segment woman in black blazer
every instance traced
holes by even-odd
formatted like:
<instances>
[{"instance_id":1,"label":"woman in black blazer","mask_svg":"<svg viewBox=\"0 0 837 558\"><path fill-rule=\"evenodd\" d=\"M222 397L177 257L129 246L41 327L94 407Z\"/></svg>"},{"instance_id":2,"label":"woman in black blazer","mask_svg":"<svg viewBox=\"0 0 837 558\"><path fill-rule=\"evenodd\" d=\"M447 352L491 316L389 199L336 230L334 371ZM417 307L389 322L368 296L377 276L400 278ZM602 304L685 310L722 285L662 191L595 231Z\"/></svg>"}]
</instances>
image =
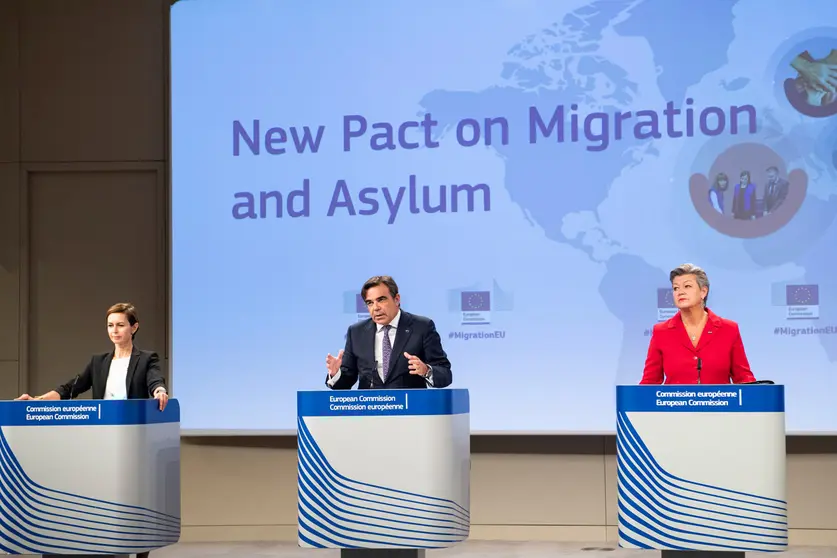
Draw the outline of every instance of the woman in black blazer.
<instances>
[{"instance_id":1,"label":"woman in black blazer","mask_svg":"<svg viewBox=\"0 0 837 558\"><path fill-rule=\"evenodd\" d=\"M110 307L107 312L107 322L108 334L115 348L107 353L93 355L83 372L59 387L42 395L33 397L28 394L21 395L17 400L49 400L72 399L92 389L92 399L142 399L153 398L158 400L161 412L165 407L168 400L165 378L162 373L157 352L141 350L134 346L133 339L139 327L136 309L131 303L119 303Z\"/></svg>"},{"instance_id":2,"label":"woman in black blazer","mask_svg":"<svg viewBox=\"0 0 837 558\"><path fill-rule=\"evenodd\" d=\"M36 397L24 393L17 400L49 400L72 399L92 388L93 399L157 399L161 411L167 406L168 398L165 379L160 368L159 358L156 352L140 350L133 345L133 340L139 327L136 309L131 303L119 303L110 307L107 312L107 322L108 334L115 348L107 353L94 355L83 372L56 389ZM137 553L137 558L148 558L149 552Z\"/></svg>"}]
</instances>

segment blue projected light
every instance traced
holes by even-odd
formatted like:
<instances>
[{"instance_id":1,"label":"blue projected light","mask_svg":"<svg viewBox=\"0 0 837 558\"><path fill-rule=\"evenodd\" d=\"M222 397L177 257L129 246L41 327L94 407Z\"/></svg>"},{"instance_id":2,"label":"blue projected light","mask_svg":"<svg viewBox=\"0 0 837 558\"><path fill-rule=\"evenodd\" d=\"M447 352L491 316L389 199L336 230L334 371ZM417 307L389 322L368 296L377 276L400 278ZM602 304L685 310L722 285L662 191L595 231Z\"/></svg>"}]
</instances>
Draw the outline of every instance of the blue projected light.
<instances>
[{"instance_id":1,"label":"blue projected light","mask_svg":"<svg viewBox=\"0 0 837 558\"><path fill-rule=\"evenodd\" d=\"M837 99L817 81L837 64L837 29L820 25L837 19L837 3L813 0L789 14L780 0L738 0L696 4L666 1L426 1L420 10L384 0L322 6L309 2L203 0L176 3L172 10L172 371L184 432L230 431L271 432L296 430L296 391L325 389L325 356L343 349L347 326L369 315L358 291L368 276L391 274L399 284L404 309L433 319L452 364L454 388L468 388L474 432L614 433L616 386L640 381L652 326L675 315L668 270L687 261L701 266L710 274L712 311L739 324L754 375L785 385L788 432L837 433L837 271L831 257L837 243Z\"/></svg>"}]
</instances>

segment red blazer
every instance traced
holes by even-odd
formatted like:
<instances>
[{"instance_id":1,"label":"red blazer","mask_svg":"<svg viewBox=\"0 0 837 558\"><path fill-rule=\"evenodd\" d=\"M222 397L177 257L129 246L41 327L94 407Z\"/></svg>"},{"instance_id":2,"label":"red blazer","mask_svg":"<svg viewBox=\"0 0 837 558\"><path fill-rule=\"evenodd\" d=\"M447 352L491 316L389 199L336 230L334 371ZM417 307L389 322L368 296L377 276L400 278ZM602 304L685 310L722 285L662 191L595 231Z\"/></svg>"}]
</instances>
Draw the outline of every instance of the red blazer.
<instances>
[{"instance_id":1,"label":"red blazer","mask_svg":"<svg viewBox=\"0 0 837 558\"><path fill-rule=\"evenodd\" d=\"M755 378L751 371L737 322L721 318L708 309L708 319L696 347L692 345L679 312L669 320L656 324L653 329L642 379L640 384L698 384L697 361L701 359L700 383L705 384L721 384L754 382Z\"/></svg>"}]
</instances>

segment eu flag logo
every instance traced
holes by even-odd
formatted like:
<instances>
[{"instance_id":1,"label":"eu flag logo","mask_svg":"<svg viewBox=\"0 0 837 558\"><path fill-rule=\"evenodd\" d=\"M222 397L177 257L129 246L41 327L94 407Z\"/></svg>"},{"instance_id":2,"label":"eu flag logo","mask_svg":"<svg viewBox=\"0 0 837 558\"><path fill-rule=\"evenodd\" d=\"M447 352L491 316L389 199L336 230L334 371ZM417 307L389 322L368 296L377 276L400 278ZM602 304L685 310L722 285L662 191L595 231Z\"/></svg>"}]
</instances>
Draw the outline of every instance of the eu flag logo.
<instances>
[{"instance_id":1,"label":"eu flag logo","mask_svg":"<svg viewBox=\"0 0 837 558\"><path fill-rule=\"evenodd\" d=\"M676 308L673 298L673 293L671 288L658 288L657 291L657 308Z\"/></svg>"},{"instance_id":2,"label":"eu flag logo","mask_svg":"<svg viewBox=\"0 0 837 558\"><path fill-rule=\"evenodd\" d=\"M462 291L460 295L460 306L462 313L462 325L488 325L490 322L491 291Z\"/></svg>"},{"instance_id":3,"label":"eu flag logo","mask_svg":"<svg viewBox=\"0 0 837 558\"><path fill-rule=\"evenodd\" d=\"M474 282L447 291L447 306L449 311L460 313L462 325L491 325L491 312L508 312L514 309L514 296L511 291L501 288L496 279L492 279L488 289L485 282Z\"/></svg>"},{"instance_id":4,"label":"eu flag logo","mask_svg":"<svg viewBox=\"0 0 837 558\"><path fill-rule=\"evenodd\" d=\"M657 288L657 321L660 322L665 321L673 317L677 312L676 306L674 302L672 288Z\"/></svg>"},{"instance_id":5,"label":"eu flag logo","mask_svg":"<svg viewBox=\"0 0 837 558\"><path fill-rule=\"evenodd\" d=\"M356 294L356 312L359 313L366 313L368 310L365 302L360 294Z\"/></svg>"},{"instance_id":6,"label":"eu flag logo","mask_svg":"<svg viewBox=\"0 0 837 558\"><path fill-rule=\"evenodd\" d=\"M343 312L354 316L356 320L360 321L369 318L369 312L364 301L361 296L356 290L343 291Z\"/></svg>"},{"instance_id":7,"label":"eu flag logo","mask_svg":"<svg viewBox=\"0 0 837 558\"><path fill-rule=\"evenodd\" d=\"M807 285L786 285L786 294L787 319L819 319L819 290L818 285L809 284Z\"/></svg>"},{"instance_id":8,"label":"eu flag logo","mask_svg":"<svg viewBox=\"0 0 837 558\"><path fill-rule=\"evenodd\" d=\"M786 285L786 304L789 306L798 306L819 305L819 294L818 285Z\"/></svg>"},{"instance_id":9,"label":"eu flag logo","mask_svg":"<svg viewBox=\"0 0 837 558\"><path fill-rule=\"evenodd\" d=\"M463 291L461 294L461 310L465 312L483 312L490 311L490 291Z\"/></svg>"}]
</instances>

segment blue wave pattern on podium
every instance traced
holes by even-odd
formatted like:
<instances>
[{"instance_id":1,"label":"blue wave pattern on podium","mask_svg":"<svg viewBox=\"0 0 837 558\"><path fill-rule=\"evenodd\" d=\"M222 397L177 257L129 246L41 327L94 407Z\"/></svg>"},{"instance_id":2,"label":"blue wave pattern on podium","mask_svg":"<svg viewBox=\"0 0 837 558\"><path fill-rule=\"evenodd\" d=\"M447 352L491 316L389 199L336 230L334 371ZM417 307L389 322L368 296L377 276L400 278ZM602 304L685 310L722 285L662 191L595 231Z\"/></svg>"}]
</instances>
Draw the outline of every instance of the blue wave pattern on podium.
<instances>
[{"instance_id":1,"label":"blue wave pattern on podium","mask_svg":"<svg viewBox=\"0 0 837 558\"><path fill-rule=\"evenodd\" d=\"M787 505L785 501L685 480L668 472L656 461L625 413L619 411L617 418L618 514L620 547L650 549L777 552L787 549Z\"/></svg>"},{"instance_id":2,"label":"blue wave pattern on podium","mask_svg":"<svg viewBox=\"0 0 837 558\"><path fill-rule=\"evenodd\" d=\"M353 480L342 475L331 466L308 429L302 417L298 421L298 546L318 548L444 548L466 539L470 529L470 515L467 509L453 501L393 489Z\"/></svg>"},{"instance_id":3,"label":"blue wave pattern on podium","mask_svg":"<svg viewBox=\"0 0 837 558\"><path fill-rule=\"evenodd\" d=\"M81 496L45 487L33 481L25 472L14 454L2 429L0 429L0 551L12 554L73 553L99 553L130 554L156 548L177 542L180 535L180 518L145 508ZM92 475L87 478L80 478L79 483L94 483L98 480ZM56 466L61 467L59 454Z\"/></svg>"}]
</instances>

